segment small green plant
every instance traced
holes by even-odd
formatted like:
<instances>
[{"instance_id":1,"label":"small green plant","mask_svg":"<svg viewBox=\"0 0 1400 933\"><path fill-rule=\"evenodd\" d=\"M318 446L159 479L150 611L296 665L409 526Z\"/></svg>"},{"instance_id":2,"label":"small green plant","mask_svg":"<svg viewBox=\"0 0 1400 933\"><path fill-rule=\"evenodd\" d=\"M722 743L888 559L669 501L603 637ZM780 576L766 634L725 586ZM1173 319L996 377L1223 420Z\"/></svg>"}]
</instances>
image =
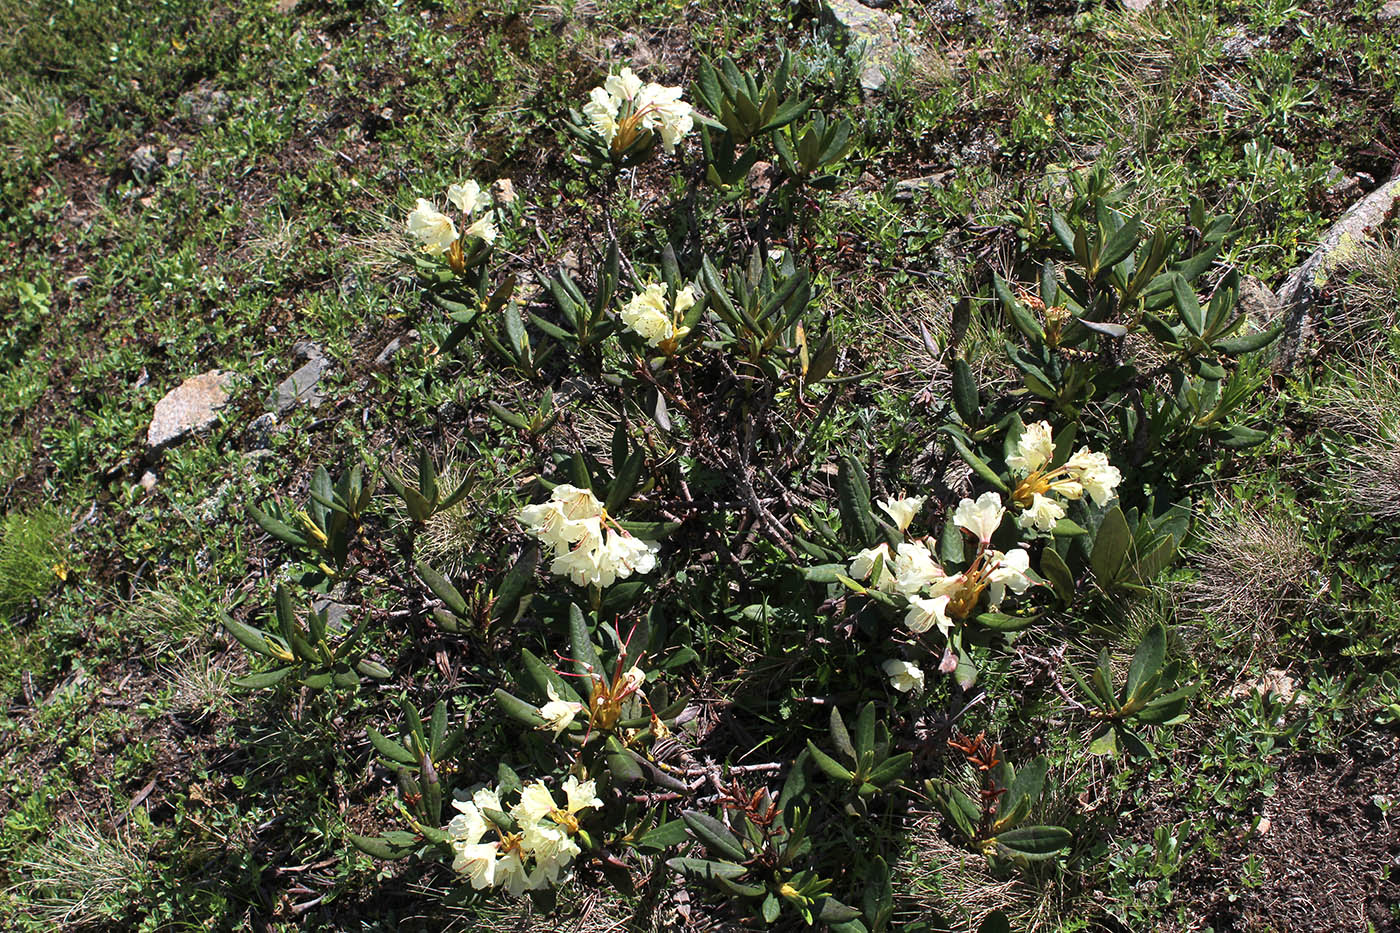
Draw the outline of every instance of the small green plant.
<instances>
[{"instance_id":1,"label":"small green plant","mask_svg":"<svg viewBox=\"0 0 1400 933\"><path fill-rule=\"evenodd\" d=\"M27 512L14 512L0 519L0 619L6 619L28 608L77 570L69 564L65 546L68 536L68 522L56 510L45 508Z\"/></svg>"}]
</instances>

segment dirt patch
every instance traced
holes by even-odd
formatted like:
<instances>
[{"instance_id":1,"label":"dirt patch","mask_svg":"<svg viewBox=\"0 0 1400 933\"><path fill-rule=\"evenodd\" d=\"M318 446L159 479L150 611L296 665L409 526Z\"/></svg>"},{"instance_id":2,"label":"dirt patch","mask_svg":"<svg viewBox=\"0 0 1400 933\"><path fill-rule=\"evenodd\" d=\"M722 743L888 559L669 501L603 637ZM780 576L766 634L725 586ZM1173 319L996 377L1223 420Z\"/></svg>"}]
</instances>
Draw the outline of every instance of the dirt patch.
<instances>
[{"instance_id":1,"label":"dirt patch","mask_svg":"<svg viewBox=\"0 0 1400 933\"><path fill-rule=\"evenodd\" d=\"M1253 834L1242 834L1215 859L1188 864L1174 886L1184 897L1185 915L1195 921L1179 929L1226 931L1296 933L1400 930L1400 822L1393 811L1388 818L1375 799L1400 795L1400 737L1392 733L1367 733L1350 741L1340 752L1330 756L1296 755L1280 771L1277 793L1260 808L1261 824Z\"/></svg>"}]
</instances>

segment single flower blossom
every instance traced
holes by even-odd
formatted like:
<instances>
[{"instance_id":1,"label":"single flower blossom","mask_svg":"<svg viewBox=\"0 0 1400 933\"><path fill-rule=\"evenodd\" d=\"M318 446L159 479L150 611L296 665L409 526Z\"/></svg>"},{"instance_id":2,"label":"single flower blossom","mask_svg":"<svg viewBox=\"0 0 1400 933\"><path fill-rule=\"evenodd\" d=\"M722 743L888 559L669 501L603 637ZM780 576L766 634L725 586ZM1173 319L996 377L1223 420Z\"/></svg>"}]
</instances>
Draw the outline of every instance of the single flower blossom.
<instances>
[{"instance_id":1,"label":"single flower blossom","mask_svg":"<svg viewBox=\"0 0 1400 933\"><path fill-rule=\"evenodd\" d=\"M644 83L640 77L636 75L630 67L623 67L620 72L605 79L603 86L607 93L617 100L622 101L629 101L634 100L643 88Z\"/></svg>"},{"instance_id":2,"label":"single flower blossom","mask_svg":"<svg viewBox=\"0 0 1400 933\"><path fill-rule=\"evenodd\" d=\"M494 223L492 212L487 212L468 226L464 232L465 236L480 240L488 245L492 244L497 236L497 229Z\"/></svg>"},{"instance_id":3,"label":"single flower blossom","mask_svg":"<svg viewBox=\"0 0 1400 933\"><path fill-rule=\"evenodd\" d=\"M913 692L922 692L924 685L924 675L920 668L910 662L894 659L883 661L882 668L883 672L888 676L892 687L899 692L904 693Z\"/></svg>"},{"instance_id":4,"label":"single flower blossom","mask_svg":"<svg viewBox=\"0 0 1400 933\"><path fill-rule=\"evenodd\" d=\"M447 190L447 198L456 208L469 217L488 208L491 203L489 194L473 179L468 181L451 185Z\"/></svg>"},{"instance_id":5,"label":"single flower blossom","mask_svg":"<svg viewBox=\"0 0 1400 933\"><path fill-rule=\"evenodd\" d=\"M985 492L975 502L969 498L962 499L954 512L953 519L956 525L967 530L977 537L980 543L985 546L999 527L1005 513L999 494L993 492Z\"/></svg>"},{"instance_id":6,"label":"single flower blossom","mask_svg":"<svg viewBox=\"0 0 1400 933\"><path fill-rule=\"evenodd\" d=\"M436 210L432 204L425 199L419 198L413 211L408 215L407 226L409 233L420 241L422 251L430 255L440 255L448 250L458 238L458 232L451 218Z\"/></svg>"},{"instance_id":7,"label":"single flower blossom","mask_svg":"<svg viewBox=\"0 0 1400 933\"><path fill-rule=\"evenodd\" d=\"M1066 466L1079 472L1079 481L1097 506L1103 506L1114 497L1116 488L1122 481L1121 472L1109 463L1106 455L1101 452L1091 452L1088 447L1083 447L1069 459Z\"/></svg>"},{"instance_id":8,"label":"single flower blossom","mask_svg":"<svg viewBox=\"0 0 1400 933\"><path fill-rule=\"evenodd\" d=\"M950 631L952 622L947 613L947 608L951 598L947 593L930 598L916 596L908 596L909 608L904 620L905 626L912 632L920 634L935 626L945 635Z\"/></svg>"},{"instance_id":9,"label":"single flower blossom","mask_svg":"<svg viewBox=\"0 0 1400 933\"><path fill-rule=\"evenodd\" d=\"M582 703L562 700L557 694L553 683L549 683L545 686L549 701L538 709L538 714L546 721L539 729L551 729L556 740L566 730L576 717L586 710Z\"/></svg>"},{"instance_id":10,"label":"single flower blossom","mask_svg":"<svg viewBox=\"0 0 1400 933\"><path fill-rule=\"evenodd\" d=\"M1047 421L1042 421L1026 426L1017 443L1017 451L1007 458L1007 465L1014 471L1022 475L1026 475L1036 472L1053 459L1054 449L1051 427Z\"/></svg>"},{"instance_id":11,"label":"single flower blossom","mask_svg":"<svg viewBox=\"0 0 1400 933\"><path fill-rule=\"evenodd\" d=\"M926 495L906 498L886 500L879 502L879 507L889 515L895 526L901 533L905 532L926 501Z\"/></svg>"},{"instance_id":12,"label":"single flower blossom","mask_svg":"<svg viewBox=\"0 0 1400 933\"><path fill-rule=\"evenodd\" d=\"M943 570L934 562L926 544L913 542L901 542L897 547L892 569L894 574L894 590L907 596L918 592L944 578Z\"/></svg>"},{"instance_id":13,"label":"single flower blossom","mask_svg":"<svg viewBox=\"0 0 1400 933\"><path fill-rule=\"evenodd\" d=\"M1053 530L1057 521L1067 515L1064 507L1052 499L1039 493L1034 493L1031 505L1018 516L1016 520L1018 526L1024 529L1034 528L1039 531L1048 532Z\"/></svg>"},{"instance_id":14,"label":"single flower blossom","mask_svg":"<svg viewBox=\"0 0 1400 933\"><path fill-rule=\"evenodd\" d=\"M562 788L566 797L566 811L570 814L576 814L585 809L595 809L603 807L603 803L596 793L596 782L591 779L580 783L576 776L570 775L565 781Z\"/></svg>"},{"instance_id":15,"label":"single flower blossom","mask_svg":"<svg viewBox=\"0 0 1400 933\"><path fill-rule=\"evenodd\" d=\"M555 808L555 803L549 790L543 782L536 781L522 787L519 801L510 811L510 816L523 826L539 821L549 815Z\"/></svg>"},{"instance_id":16,"label":"single flower blossom","mask_svg":"<svg viewBox=\"0 0 1400 933\"><path fill-rule=\"evenodd\" d=\"M998 609L1008 589L1018 595L1022 594L1034 583L1028 575L1030 560L1029 553L1023 548L1016 548L1004 554L989 551L989 556L994 562L987 577L989 584L989 607L993 610Z\"/></svg>"},{"instance_id":17,"label":"single flower blossom","mask_svg":"<svg viewBox=\"0 0 1400 933\"><path fill-rule=\"evenodd\" d=\"M594 87L590 93L589 102L583 106L583 114L588 118L590 125L607 143L611 144L616 135L618 128L617 120L620 104L619 100L602 87Z\"/></svg>"},{"instance_id":18,"label":"single flower blossom","mask_svg":"<svg viewBox=\"0 0 1400 933\"><path fill-rule=\"evenodd\" d=\"M849 576L858 581L864 581L870 578L879 563L879 578L872 581L875 588L887 592L893 592L896 586L896 580L894 570L894 558L887 543L882 543L876 547L864 549L857 553L850 563L848 569Z\"/></svg>"}]
</instances>

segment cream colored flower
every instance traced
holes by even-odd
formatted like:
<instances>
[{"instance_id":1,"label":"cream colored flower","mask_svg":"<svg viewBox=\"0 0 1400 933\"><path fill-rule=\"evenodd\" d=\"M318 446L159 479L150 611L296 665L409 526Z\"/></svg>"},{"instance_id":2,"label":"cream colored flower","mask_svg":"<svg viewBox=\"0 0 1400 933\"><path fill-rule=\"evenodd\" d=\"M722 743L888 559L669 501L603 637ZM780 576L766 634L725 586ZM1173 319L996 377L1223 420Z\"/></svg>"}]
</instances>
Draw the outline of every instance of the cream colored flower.
<instances>
[{"instance_id":1,"label":"cream colored flower","mask_svg":"<svg viewBox=\"0 0 1400 933\"><path fill-rule=\"evenodd\" d=\"M658 543L644 540L609 530L605 547L611 560L616 566L617 577L626 578L634 573L639 574L650 573L657 566L657 557L660 547Z\"/></svg>"},{"instance_id":2,"label":"cream colored flower","mask_svg":"<svg viewBox=\"0 0 1400 933\"><path fill-rule=\"evenodd\" d=\"M505 812L497 790L489 787L483 787L474 792L471 803L481 811L490 810Z\"/></svg>"},{"instance_id":3,"label":"cream colored flower","mask_svg":"<svg viewBox=\"0 0 1400 933\"><path fill-rule=\"evenodd\" d=\"M888 514L895 526L901 533L906 531L913 519L922 508L927 499L926 495L906 498L885 500L878 503L880 508Z\"/></svg>"},{"instance_id":4,"label":"cream colored flower","mask_svg":"<svg viewBox=\"0 0 1400 933\"><path fill-rule=\"evenodd\" d=\"M407 226L409 233L420 241L422 251L431 255L439 255L447 251L458 238L458 232L452 220L444 214L436 210L431 203L421 198L417 200L415 209L408 215Z\"/></svg>"},{"instance_id":5,"label":"cream colored flower","mask_svg":"<svg viewBox=\"0 0 1400 933\"><path fill-rule=\"evenodd\" d=\"M468 844L477 843L490 827L480 810L473 801L453 800L453 806L460 811L450 822L447 828L450 841Z\"/></svg>"},{"instance_id":6,"label":"cream colored flower","mask_svg":"<svg viewBox=\"0 0 1400 933\"><path fill-rule=\"evenodd\" d=\"M489 245L493 243L497 236L497 230L495 226L492 212L487 212L468 226L464 232L465 236L478 239Z\"/></svg>"},{"instance_id":7,"label":"cream colored flower","mask_svg":"<svg viewBox=\"0 0 1400 933\"><path fill-rule=\"evenodd\" d=\"M518 803L510 811L510 815L524 828L547 817L555 808L555 803L549 790L542 782L536 781L523 787Z\"/></svg>"},{"instance_id":8,"label":"cream colored flower","mask_svg":"<svg viewBox=\"0 0 1400 933\"><path fill-rule=\"evenodd\" d=\"M916 692L922 692L924 685L924 675L920 668L910 662L894 659L883 662L882 667L883 672L888 676L892 687L901 693Z\"/></svg>"},{"instance_id":9,"label":"cream colored flower","mask_svg":"<svg viewBox=\"0 0 1400 933\"><path fill-rule=\"evenodd\" d=\"M1047 421L1042 421L1026 426L1017 443L1017 452L1007 458L1007 464L1014 471L1023 475L1029 474L1039 470L1053 459L1054 449L1051 427Z\"/></svg>"},{"instance_id":10,"label":"cream colored flower","mask_svg":"<svg viewBox=\"0 0 1400 933\"><path fill-rule=\"evenodd\" d=\"M848 568L849 576L858 581L868 580L876 568L877 560L880 565L880 576L872 582L876 589L887 592L894 592L896 585L894 566L894 557L886 543L882 543L876 547L864 549L857 553L851 561Z\"/></svg>"},{"instance_id":11,"label":"cream colored flower","mask_svg":"<svg viewBox=\"0 0 1400 933\"><path fill-rule=\"evenodd\" d=\"M985 492L975 502L969 498L962 499L955 510L953 518L955 524L974 534L983 545L987 544L1000 525L1005 512L1000 496L994 492Z\"/></svg>"},{"instance_id":12,"label":"cream colored flower","mask_svg":"<svg viewBox=\"0 0 1400 933\"><path fill-rule=\"evenodd\" d=\"M536 867L531 886L542 887L549 885L557 885L565 867L581 850L561 827L548 823L532 823L524 826L522 846L533 857Z\"/></svg>"},{"instance_id":13,"label":"cream colored flower","mask_svg":"<svg viewBox=\"0 0 1400 933\"><path fill-rule=\"evenodd\" d=\"M987 576L989 583L989 607L995 611L1003 601L1007 588L1018 595L1022 594L1034 583L1028 576L1030 558L1028 552L1023 548L1016 548L1004 554L990 551L989 556L993 561L993 568Z\"/></svg>"},{"instance_id":14,"label":"cream colored flower","mask_svg":"<svg viewBox=\"0 0 1400 933\"><path fill-rule=\"evenodd\" d=\"M496 874L499 850L499 842L487 843L451 844L454 856L452 867L454 871L464 875L468 878L473 888L479 890L492 887L497 883Z\"/></svg>"},{"instance_id":15,"label":"cream colored flower","mask_svg":"<svg viewBox=\"0 0 1400 933\"><path fill-rule=\"evenodd\" d=\"M613 98L619 101L631 101L635 99L644 86L642 79L634 73L630 67L623 67L618 74L612 75L605 79L603 87Z\"/></svg>"},{"instance_id":16,"label":"cream colored flower","mask_svg":"<svg viewBox=\"0 0 1400 933\"><path fill-rule=\"evenodd\" d=\"M918 542L901 542L897 547L892 569L895 579L894 589L905 595L917 593L930 585L943 578L943 570L934 562L926 545Z\"/></svg>"},{"instance_id":17,"label":"cream colored flower","mask_svg":"<svg viewBox=\"0 0 1400 933\"><path fill-rule=\"evenodd\" d=\"M617 118L620 102L603 87L595 87L590 93L590 100L583 108L583 113L588 119L591 127L610 145L618 130Z\"/></svg>"},{"instance_id":18,"label":"cream colored flower","mask_svg":"<svg viewBox=\"0 0 1400 933\"><path fill-rule=\"evenodd\" d=\"M538 714L547 721L538 729L552 729L555 739L586 709L582 703L562 700L557 694L553 683L548 683L547 688L548 702L538 708Z\"/></svg>"},{"instance_id":19,"label":"cream colored flower","mask_svg":"<svg viewBox=\"0 0 1400 933\"><path fill-rule=\"evenodd\" d=\"M469 217L489 207L491 203L489 194L473 179L468 181L451 185L447 191L447 199L462 212Z\"/></svg>"},{"instance_id":20,"label":"cream colored flower","mask_svg":"<svg viewBox=\"0 0 1400 933\"><path fill-rule=\"evenodd\" d=\"M660 131L663 145L669 152L693 127L692 107L681 99L682 89L678 87L667 87L650 82L634 96L635 111L643 115L642 124L646 128Z\"/></svg>"},{"instance_id":21,"label":"cream colored flower","mask_svg":"<svg viewBox=\"0 0 1400 933\"><path fill-rule=\"evenodd\" d=\"M495 883L512 896L517 896L526 890L544 887L544 882L538 871L532 876L527 870L520 854L511 850L500 857L495 866Z\"/></svg>"},{"instance_id":22,"label":"cream colored flower","mask_svg":"<svg viewBox=\"0 0 1400 933\"><path fill-rule=\"evenodd\" d=\"M569 814L576 814L585 809L592 809L601 808L603 803L596 793L595 781L589 780L580 783L576 776L570 775L565 781L562 788L565 794L567 802L566 809Z\"/></svg>"},{"instance_id":23,"label":"cream colored flower","mask_svg":"<svg viewBox=\"0 0 1400 933\"><path fill-rule=\"evenodd\" d=\"M1096 505L1103 506L1115 496L1116 487L1122 482L1122 476L1119 470L1110 464L1105 454L1100 452L1091 452L1088 447L1083 447L1066 462L1066 467L1078 471L1080 484L1088 493Z\"/></svg>"},{"instance_id":24,"label":"cream colored flower","mask_svg":"<svg viewBox=\"0 0 1400 933\"><path fill-rule=\"evenodd\" d=\"M922 633L935 626L946 635L953 624L947 614L947 609L951 596L944 594L931 598L916 596L908 596L909 608L904 621L905 625L911 632Z\"/></svg>"},{"instance_id":25,"label":"cream colored flower","mask_svg":"<svg viewBox=\"0 0 1400 933\"><path fill-rule=\"evenodd\" d=\"M690 328L680 325L686 311L695 304L696 297L690 285L680 289L672 306L668 309L666 299L667 290L664 284L653 283L632 297L622 309L620 316L624 323L653 347L676 342L689 333Z\"/></svg>"},{"instance_id":26,"label":"cream colored flower","mask_svg":"<svg viewBox=\"0 0 1400 933\"><path fill-rule=\"evenodd\" d=\"M1018 516L1016 520L1019 527L1026 529L1033 527L1039 531L1048 532L1053 530L1057 521L1067 516L1065 508L1057 502L1039 493L1034 493L1031 505Z\"/></svg>"}]
</instances>

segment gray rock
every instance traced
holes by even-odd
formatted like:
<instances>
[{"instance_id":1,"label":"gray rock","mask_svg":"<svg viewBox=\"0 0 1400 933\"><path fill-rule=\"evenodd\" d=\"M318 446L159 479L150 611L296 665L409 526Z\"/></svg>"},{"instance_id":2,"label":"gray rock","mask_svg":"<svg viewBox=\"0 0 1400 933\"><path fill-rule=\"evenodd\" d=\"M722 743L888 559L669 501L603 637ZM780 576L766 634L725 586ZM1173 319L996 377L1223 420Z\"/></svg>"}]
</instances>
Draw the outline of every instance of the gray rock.
<instances>
[{"instance_id":1,"label":"gray rock","mask_svg":"<svg viewBox=\"0 0 1400 933\"><path fill-rule=\"evenodd\" d=\"M133 152L129 159L130 168L137 176L149 176L161 167L161 161L157 154L154 146L148 145L142 145Z\"/></svg>"},{"instance_id":2,"label":"gray rock","mask_svg":"<svg viewBox=\"0 0 1400 933\"><path fill-rule=\"evenodd\" d=\"M333 599L323 597L313 601L312 606L313 610L317 612L326 611L327 632L339 635L346 632L348 628L346 620L351 610L350 606Z\"/></svg>"},{"instance_id":3,"label":"gray rock","mask_svg":"<svg viewBox=\"0 0 1400 933\"><path fill-rule=\"evenodd\" d=\"M228 390L234 378L232 373L214 370L187 379L157 402L147 434L147 446L150 451L161 449L192 433L208 427L217 420L217 412L228 402Z\"/></svg>"},{"instance_id":4,"label":"gray rock","mask_svg":"<svg viewBox=\"0 0 1400 933\"><path fill-rule=\"evenodd\" d=\"M1123 5L1125 9L1134 12L1142 12L1154 5L1155 0L1123 0Z\"/></svg>"},{"instance_id":5,"label":"gray rock","mask_svg":"<svg viewBox=\"0 0 1400 933\"><path fill-rule=\"evenodd\" d=\"M313 361L325 358L325 353L321 346L313 341L305 340L294 342L293 349L293 353L296 357L305 361Z\"/></svg>"},{"instance_id":6,"label":"gray rock","mask_svg":"<svg viewBox=\"0 0 1400 933\"><path fill-rule=\"evenodd\" d=\"M1388 20L1400 18L1400 0L1391 0L1383 5L1378 14L1378 19L1383 20Z\"/></svg>"},{"instance_id":7,"label":"gray rock","mask_svg":"<svg viewBox=\"0 0 1400 933\"><path fill-rule=\"evenodd\" d=\"M251 451L264 450L270 447L272 438L278 425L278 419L276 414L272 412L266 412L251 421L243 433L243 449Z\"/></svg>"},{"instance_id":8,"label":"gray rock","mask_svg":"<svg viewBox=\"0 0 1400 933\"><path fill-rule=\"evenodd\" d=\"M1238 307L1258 329L1268 329L1276 322L1283 308L1278 297L1264 282L1253 276L1246 275L1241 278L1238 300Z\"/></svg>"},{"instance_id":9,"label":"gray rock","mask_svg":"<svg viewBox=\"0 0 1400 933\"><path fill-rule=\"evenodd\" d=\"M1284 370L1291 369L1305 351L1313 335L1313 309L1334 268L1381 225L1400 200L1400 175L1396 175L1353 205L1327 232L1316 250L1288 276L1277 292L1283 309L1285 327L1278 364Z\"/></svg>"},{"instance_id":10,"label":"gray rock","mask_svg":"<svg viewBox=\"0 0 1400 933\"><path fill-rule=\"evenodd\" d=\"M894 188L893 197L896 201L912 201L919 195L931 189L943 187L944 183L953 173L949 170L924 176L897 181Z\"/></svg>"},{"instance_id":11,"label":"gray rock","mask_svg":"<svg viewBox=\"0 0 1400 933\"><path fill-rule=\"evenodd\" d=\"M512 180L508 178L499 178L491 186L496 202L503 206L508 206L516 202L517 196Z\"/></svg>"},{"instance_id":12,"label":"gray rock","mask_svg":"<svg viewBox=\"0 0 1400 933\"><path fill-rule=\"evenodd\" d=\"M202 125L212 125L231 105L230 95L225 91L213 88L202 82L201 84L182 94L177 101L177 110Z\"/></svg>"},{"instance_id":13,"label":"gray rock","mask_svg":"<svg viewBox=\"0 0 1400 933\"><path fill-rule=\"evenodd\" d=\"M157 484L158 478L156 474L150 470L145 470L139 480L139 484L143 491L148 494L153 491Z\"/></svg>"},{"instance_id":14,"label":"gray rock","mask_svg":"<svg viewBox=\"0 0 1400 933\"><path fill-rule=\"evenodd\" d=\"M772 188L778 174L771 163L762 160L754 162L747 175L747 184L753 200L760 200L768 195Z\"/></svg>"},{"instance_id":15,"label":"gray rock","mask_svg":"<svg viewBox=\"0 0 1400 933\"><path fill-rule=\"evenodd\" d=\"M332 364L324 356L315 356L311 358L278 386L267 400L267 406L278 414L283 414L299 404L305 404L313 408L318 406L323 399L319 391L319 383Z\"/></svg>"},{"instance_id":16,"label":"gray rock","mask_svg":"<svg viewBox=\"0 0 1400 933\"><path fill-rule=\"evenodd\" d=\"M170 149L166 154L165 164L169 168L173 168L181 164L185 158L185 150L178 146Z\"/></svg>"},{"instance_id":17,"label":"gray rock","mask_svg":"<svg viewBox=\"0 0 1400 933\"><path fill-rule=\"evenodd\" d=\"M391 340L381 351L374 360L374 366L384 366L407 345L415 341L418 337L418 332L413 329L404 334Z\"/></svg>"},{"instance_id":18,"label":"gray rock","mask_svg":"<svg viewBox=\"0 0 1400 933\"><path fill-rule=\"evenodd\" d=\"M888 72L894 69L897 54L903 49L896 29L901 16L869 7L855 0L824 0L825 10L828 16L847 30L852 41L861 43L860 80L862 89L867 92L878 92L885 84Z\"/></svg>"}]
</instances>

